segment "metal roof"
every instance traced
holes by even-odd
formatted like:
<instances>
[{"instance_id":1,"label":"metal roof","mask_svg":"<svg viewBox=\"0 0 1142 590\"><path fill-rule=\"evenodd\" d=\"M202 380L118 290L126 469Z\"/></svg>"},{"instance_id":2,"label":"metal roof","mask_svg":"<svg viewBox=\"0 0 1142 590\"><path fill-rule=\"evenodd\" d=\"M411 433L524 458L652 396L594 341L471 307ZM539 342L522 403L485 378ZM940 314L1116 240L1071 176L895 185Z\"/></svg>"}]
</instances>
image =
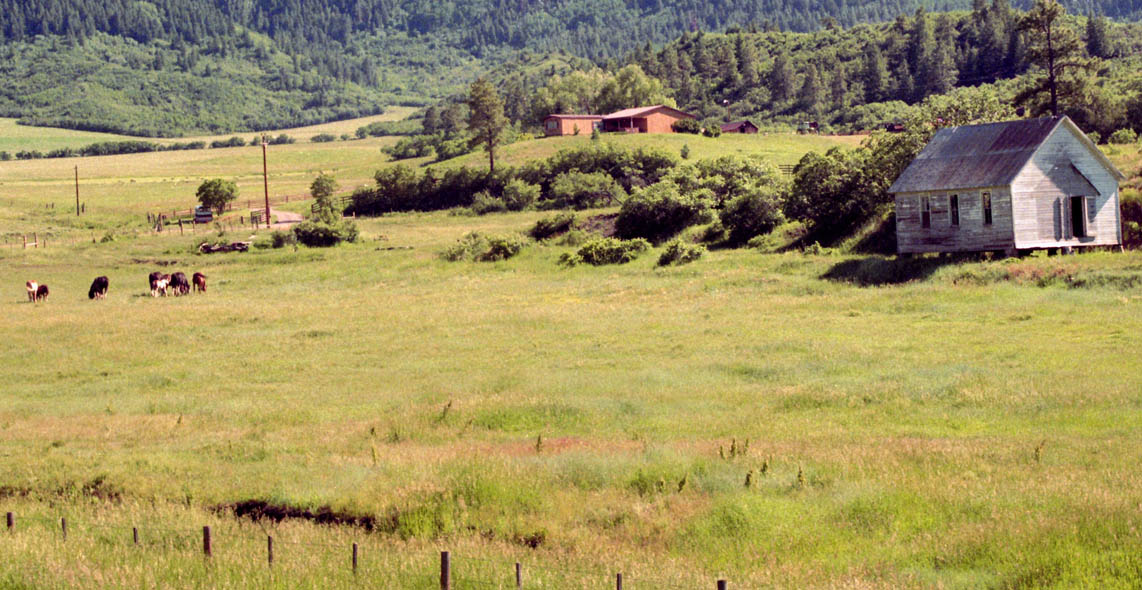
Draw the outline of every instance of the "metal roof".
<instances>
[{"instance_id":1,"label":"metal roof","mask_svg":"<svg viewBox=\"0 0 1142 590\"><path fill-rule=\"evenodd\" d=\"M581 114L551 114L544 118L547 119L601 119L604 117L601 115Z\"/></svg>"},{"instance_id":2,"label":"metal roof","mask_svg":"<svg viewBox=\"0 0 1142 590\"><path fill-rule=\"evenodd\" d=\"M938 130L927 145L909 165L889 189L888 193L901 193L1006 186L1010 184L1039 147L1065 117L1042 118L946 128Z\"/></svg>"},{"instance_id":3,"label":"metal roof","mask_svg":"<svg viewBox=\"0 0 1142 590\"><path fill-rule=\"evenodd\" d=\"M663 105L653 105L655 106L639 107L621 110L604 116L603 119L632 118L645 116L657 110L661 109L668 110L682 117L694 119L695 116L675 108Z\"/></svg>"},{"instance_id":4,"label":"metal roof","mask_svg":"<svg viewBox=\"0 0 1142 590\"><path fill-rule=\"evenodd\" d=\"M741 120L743 121L729 122L731 123L722 124L720 128L724 132L731 132L736 131L747 125L756 128L758 127L748 120Z\"/></svg>"}]
</instances>

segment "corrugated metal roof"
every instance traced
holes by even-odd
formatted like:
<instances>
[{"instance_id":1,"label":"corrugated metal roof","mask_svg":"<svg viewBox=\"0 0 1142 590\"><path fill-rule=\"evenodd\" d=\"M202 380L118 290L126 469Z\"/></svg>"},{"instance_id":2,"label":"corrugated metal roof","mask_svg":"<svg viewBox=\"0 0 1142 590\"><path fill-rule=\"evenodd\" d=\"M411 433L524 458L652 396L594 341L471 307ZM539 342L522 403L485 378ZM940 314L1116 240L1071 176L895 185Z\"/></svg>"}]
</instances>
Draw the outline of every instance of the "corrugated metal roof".
<instances>
[{"instance_id":1,"label":"corrugated metal roof","mask_svg":"<svg viewBox=\"0 0 1142 590\"><path fill-rule=\"evenodd\" d=\"M946 128L937 131L928 144L905 170L889 189L888 193L922 192L1002 186L1009 185L1038 148L1063 119L1063 117L1044 118Z\"/></svg>"},{"instance_id":2,"label":"corrugated metal roof","mask_svg":"<svg viewBox=\"0 0 1142 590\"><path fill-rule=\"evenodd\" d=\"M603 118L602 115L578 114L551 114L544 119L590 119L594 120Z\"/></svg>"},{"instance_id":3,"label":"corrugated metal roof","mask_svg":"<svg viewBox=\"0 0 1142 590\"><path fill-rule=\"evenodd\" d=\"M689 118L696 118L695 116L675 108L662 105L653 105L655 106L639 107L621 110L604 116L603 119L608 119L627 118L645 116L658 109L665 109L673 112L681 116Z\"/></svg>"}]
</instances>

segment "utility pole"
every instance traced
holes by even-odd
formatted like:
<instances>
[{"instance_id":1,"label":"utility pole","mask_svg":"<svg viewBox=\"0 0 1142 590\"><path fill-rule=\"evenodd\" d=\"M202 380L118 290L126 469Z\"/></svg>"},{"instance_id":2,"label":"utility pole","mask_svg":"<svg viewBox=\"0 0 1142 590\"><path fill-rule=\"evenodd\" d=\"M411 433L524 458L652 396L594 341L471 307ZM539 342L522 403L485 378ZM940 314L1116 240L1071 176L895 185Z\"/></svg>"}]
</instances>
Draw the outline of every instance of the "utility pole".
<instances>
[{"instance_id":1,"label":"utility pole","mask_svg":"<svg viewBox=\"0 0 1142 590\"><path fill-rule=\"evenodd\" d=\"M78 172L78 167L76 164L75 169L75 180L76 202L76 211L77 217L80 216L80 199L79 195Z\"/></svg>"},{"instance_id":2,"label":"utility pole","mask_svg":"<svg viewBox=\"0 0 1142 590\"><path fill-rule=\"evenodd\" d=\"M266 136L263 133L262 137L263 159L263 175L265 195L265 214L266 228L271 228L270 217L270 206L268 188L267 148Z\"/></svg>"}]
</instances>

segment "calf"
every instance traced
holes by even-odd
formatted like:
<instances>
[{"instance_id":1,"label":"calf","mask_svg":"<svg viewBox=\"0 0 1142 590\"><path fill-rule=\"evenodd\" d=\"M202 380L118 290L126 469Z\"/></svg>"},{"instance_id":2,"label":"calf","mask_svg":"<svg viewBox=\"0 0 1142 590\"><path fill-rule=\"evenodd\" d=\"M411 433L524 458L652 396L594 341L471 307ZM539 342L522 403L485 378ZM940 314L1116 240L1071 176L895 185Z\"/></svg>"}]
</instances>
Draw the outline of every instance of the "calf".
<instances>
[{"instance_id":1,"label":"calf","mask_svg":"<svg viewBox=\"0 0 1142 590\"><path fill-rule=\"evenodd\" d=\"M152 297L165 296L167 288L170 283L171 275L156 272L152 272L149 277Z\"/></svg>"},{"instance_id":2,"label":"calf","mask_svg":"<svg viewBox=\"0 0 1142 590\"><path fill-rule=\"evenodd\" d=\"M89 299L104 299L107 293L109 286L109 279L105 276L99 276L93 282L89 290Z\"/></svg>"},{"instance_id":3,"label":"calf","mask_svg":"<svg viewBox=\"0 0 1142 590\"><path fill-rule=\"evenodd\" d=\"M47 284L41 284L37 288L35 294L34 301L45 301L49 294L49 290Z\"/></svg>"},{"instance_id":4,"label":"calf","mask_svg":"<svg viewBox=\"0 0 1142 590\"><path fill-rule=\"evenodd\" d=\"M193 286L194 290L199 292L206 293L206 280L207 276L199 272L195 272L192 277Z\"/></svg>"},{"instance_id":5,"label":"calf","mask_svg":"<svg viewBox=\"0 0 1142 590\"><path fill-rule=\"evenodd\" d=\"M39 284L35 281L26 281L26 288L29 300L29 302L35 302L36 298L36 294Z\"/></svg>"},{"instance_id":6,"label":"calf","mask_svg":"<svg viewBox=\"0 0 1142 590\"><path fill-rule=\"evenodd\" d=\"M190 285L185 274L181 272L176 272L171 275L170 282L170 286L176 296L188 294L190 290Z\"/></svg>"}]
</instances>

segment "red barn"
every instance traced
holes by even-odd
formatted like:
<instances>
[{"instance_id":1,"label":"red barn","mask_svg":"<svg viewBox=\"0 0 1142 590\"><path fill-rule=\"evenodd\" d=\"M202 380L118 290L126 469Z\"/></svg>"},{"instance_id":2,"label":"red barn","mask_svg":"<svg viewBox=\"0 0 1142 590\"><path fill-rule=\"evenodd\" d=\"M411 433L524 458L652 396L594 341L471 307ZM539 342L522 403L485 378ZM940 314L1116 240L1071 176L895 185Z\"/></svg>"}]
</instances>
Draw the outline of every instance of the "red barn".
<instances>
[{"instance_id":1,"label":"red barn","mask_svg":"<svg viewBox=\"0 0 1142 590\"><path fill-rule=\"evenodd\" d=\"M721 125L721 131L724 133L739 133L754 134L758 133L759 128L747 119L742 121L732 122Z\"/></svg>"},{"instance_id":2,"label":"red barn","mask_svg":"<svg viewBox=\"0 0 1142 590\"><path fill-rule=\"evenodd\" d=\"M602 117L602 130L609 132L650 133L673 133L672 125L676 122L683 119L696 119L695 116L677 109L663 105L657 105L622 110Z\"/></svg>"},{"instance_id":3,"label":"red barn","mask_svg":"<svg viewBox=\"0 0 1142 590\"><path fill-rule=\"evenodd\" d=\"M577 129L579 134L588 135L596 128L600 126L603 117L599 115L567 114L554 114L544 118L544 129L547 136L554 136L575 135Z\"/></svg>"}]
</instances>

